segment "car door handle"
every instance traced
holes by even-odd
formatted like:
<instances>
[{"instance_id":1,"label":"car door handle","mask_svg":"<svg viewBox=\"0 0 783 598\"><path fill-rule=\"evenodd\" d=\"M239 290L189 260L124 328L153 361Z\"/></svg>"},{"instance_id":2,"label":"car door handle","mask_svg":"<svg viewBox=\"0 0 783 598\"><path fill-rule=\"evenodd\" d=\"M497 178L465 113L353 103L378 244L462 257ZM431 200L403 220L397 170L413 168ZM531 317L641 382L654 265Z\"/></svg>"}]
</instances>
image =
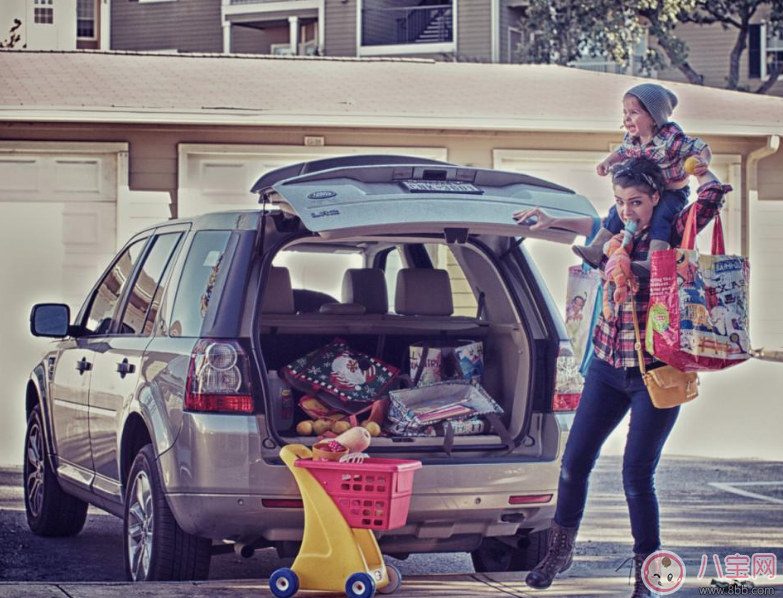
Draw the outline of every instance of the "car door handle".
<instances>
[{"instance_id":1,"label":"car door handle","mask_svg":"<svg viewBox=\"0 0 783 598\"><path fill-rule=\"evenodd\" d=\"M81 360L77 361L76 368L82 376L85 371L90 371L92 368L92 363L88 362L84 356Z\"/></svg>"},{"instance_id":2,"label":"car door handle","mask_svg":"<svg viewBox=\"0 0 783 598\"><path fill-rule=\"evenodd\" d=\"M128 359L126 357L123 361L117 364L117 371L120 375L120 377L124 379L127 374L131 374L135 372L135 365L129 363Z\"/></svg>"}]
</instances>

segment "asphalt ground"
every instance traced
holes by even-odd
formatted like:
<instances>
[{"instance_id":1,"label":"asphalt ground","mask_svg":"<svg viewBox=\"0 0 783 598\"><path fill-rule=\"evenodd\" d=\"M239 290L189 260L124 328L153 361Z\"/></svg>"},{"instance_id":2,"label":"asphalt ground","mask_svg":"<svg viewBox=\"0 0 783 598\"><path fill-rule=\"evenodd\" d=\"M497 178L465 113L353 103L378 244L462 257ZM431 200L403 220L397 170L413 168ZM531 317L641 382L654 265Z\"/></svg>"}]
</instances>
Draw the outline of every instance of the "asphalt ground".
<instances>
[{"instance_id":1,"label":"asphalt ground","mask_svg":"<svg viewBox=\"0 0 783 598\"><path fill-rule=\"evenodd\" d=\"M260 550L248 560L231 554L213 556L209 582L180 584L123 584L122 527L118 519L93 509L83 532L73 539L38 538L27 529L21 490L22 475L19 469L0 469L0 596L124 596L212 596L270 595L265 580L277 568L291 563L279 560L273 550ZM751 460L737 461L666 457L658 468L657 484L661 507L661 524L664 547L683 558L689 577L677 597L700 595L698 589L718 577L712 559L715 554L723 564L727 555L776 554L780 571L774 580L755 580L759 590L764 585L783 597L783 467L783 463ZM388 560L401 568L405 580L399 596L629 596L632 590L628 585L629 566L614 571L631 553L630 529L620 476L621 460L616 457L602 457L593 476L587 510L578 539L575 566L546 592L533 592L523 584L524 574L476 574L466 553L415 555L404 561ZM704 555L709 561L702 579L696 579Z\"/></svg>"}]
</instances>

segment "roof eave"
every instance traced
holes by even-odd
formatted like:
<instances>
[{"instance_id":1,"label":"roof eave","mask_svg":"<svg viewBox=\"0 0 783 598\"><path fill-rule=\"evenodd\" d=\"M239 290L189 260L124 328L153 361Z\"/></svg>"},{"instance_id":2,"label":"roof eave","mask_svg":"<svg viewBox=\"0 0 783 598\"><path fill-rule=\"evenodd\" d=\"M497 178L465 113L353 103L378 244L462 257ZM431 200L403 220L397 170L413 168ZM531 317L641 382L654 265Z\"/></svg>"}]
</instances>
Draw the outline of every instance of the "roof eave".
<instances>
[{"instance_id":1,"label":"roof eave","mask_svg":"<svg viewBox=\"0 0 783 598\"><path fill-rule=\"evenodd\" d=\"M149 109L128 110L105 108L30 108L0 107L0 121L10 122L71 123L150 125L271 127L309 127L432 130L520 131L576 133L607 133L618 134L620 130L615 119L585 121L578 119L566 119L515 118L492 116L456 116L425 114L384 115L353 113L348 114L330 113L303 114L242 109L238 111L211 110L192 111ZM693 135L754 136L783 135L783 125L776 123L749 123L684 119L679 122Z\"/></svg>"}]
</instances>

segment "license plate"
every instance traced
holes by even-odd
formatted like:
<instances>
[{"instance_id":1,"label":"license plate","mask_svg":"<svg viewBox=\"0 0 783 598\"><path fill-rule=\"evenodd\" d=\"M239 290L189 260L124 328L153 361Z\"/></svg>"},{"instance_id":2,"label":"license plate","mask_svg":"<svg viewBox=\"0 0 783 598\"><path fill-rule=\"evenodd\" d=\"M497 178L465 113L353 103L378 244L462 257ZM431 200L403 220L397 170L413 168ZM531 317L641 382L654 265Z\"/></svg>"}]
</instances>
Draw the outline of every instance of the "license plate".
<instances>
[{"instance_id":1,"label":"license plate","mask_svg":"<svg viewBox=\"0 0 783 598\"><path fill-rule=\"evenodd\" d=\"M467 194L483 194L483 190L472 184L468 183L440 181L402 181L401 184L405 189L412 193L444 193Z\"/></svg>"}]
</instances>

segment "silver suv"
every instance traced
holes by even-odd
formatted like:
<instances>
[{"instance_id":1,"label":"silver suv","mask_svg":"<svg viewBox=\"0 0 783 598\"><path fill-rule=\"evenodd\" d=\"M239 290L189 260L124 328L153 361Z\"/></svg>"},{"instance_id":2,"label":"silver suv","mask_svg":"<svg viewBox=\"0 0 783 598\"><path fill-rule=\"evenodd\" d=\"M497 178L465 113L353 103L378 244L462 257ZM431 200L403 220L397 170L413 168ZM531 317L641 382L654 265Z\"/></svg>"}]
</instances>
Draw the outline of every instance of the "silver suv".
<instances>
[{"instance_id":1,"label":"silver suv","mask_svg":"<svg viewBox=\"0 0 783 598\"><path fill-rule=\"evenodd\" d=\"M31 315L31 333L57 339L31 374L26 395L25 502L30 529L42 536L71 536L83 529L88 502L124 519L126 573L130 580L207 579L211 554L230 540L245 556L258 547L275 547L282 557L295 554L303 532L303 509L295 482L278 455L282 445L314 443L313 436L299 436L289 408L276 400L274 372L336 337L406 372L409 345L420 341L482 340L485 364L484 388L503 408L504 435L493 430L471 436L377 437L370 448L374 456L420 459L424 468L417 474L407 525L378 535L383 552L403 559L408 553L469 551L478 571L524 570L533 567L543 555L554 510L559 455L582 385L559 315L524 244L526 237L571 244L575 235L564 230L530 231L530 223L514 224L513 212L537 204L560 216L595 215L589 201L567 189L520 174L472 168L402 156L357 156L298 164L265 174L254 187L262 204L258 210L217 213L168 222L140 232L117 254L72 322L66 304L36 304Z\"/></svg>"}]
</instances>

